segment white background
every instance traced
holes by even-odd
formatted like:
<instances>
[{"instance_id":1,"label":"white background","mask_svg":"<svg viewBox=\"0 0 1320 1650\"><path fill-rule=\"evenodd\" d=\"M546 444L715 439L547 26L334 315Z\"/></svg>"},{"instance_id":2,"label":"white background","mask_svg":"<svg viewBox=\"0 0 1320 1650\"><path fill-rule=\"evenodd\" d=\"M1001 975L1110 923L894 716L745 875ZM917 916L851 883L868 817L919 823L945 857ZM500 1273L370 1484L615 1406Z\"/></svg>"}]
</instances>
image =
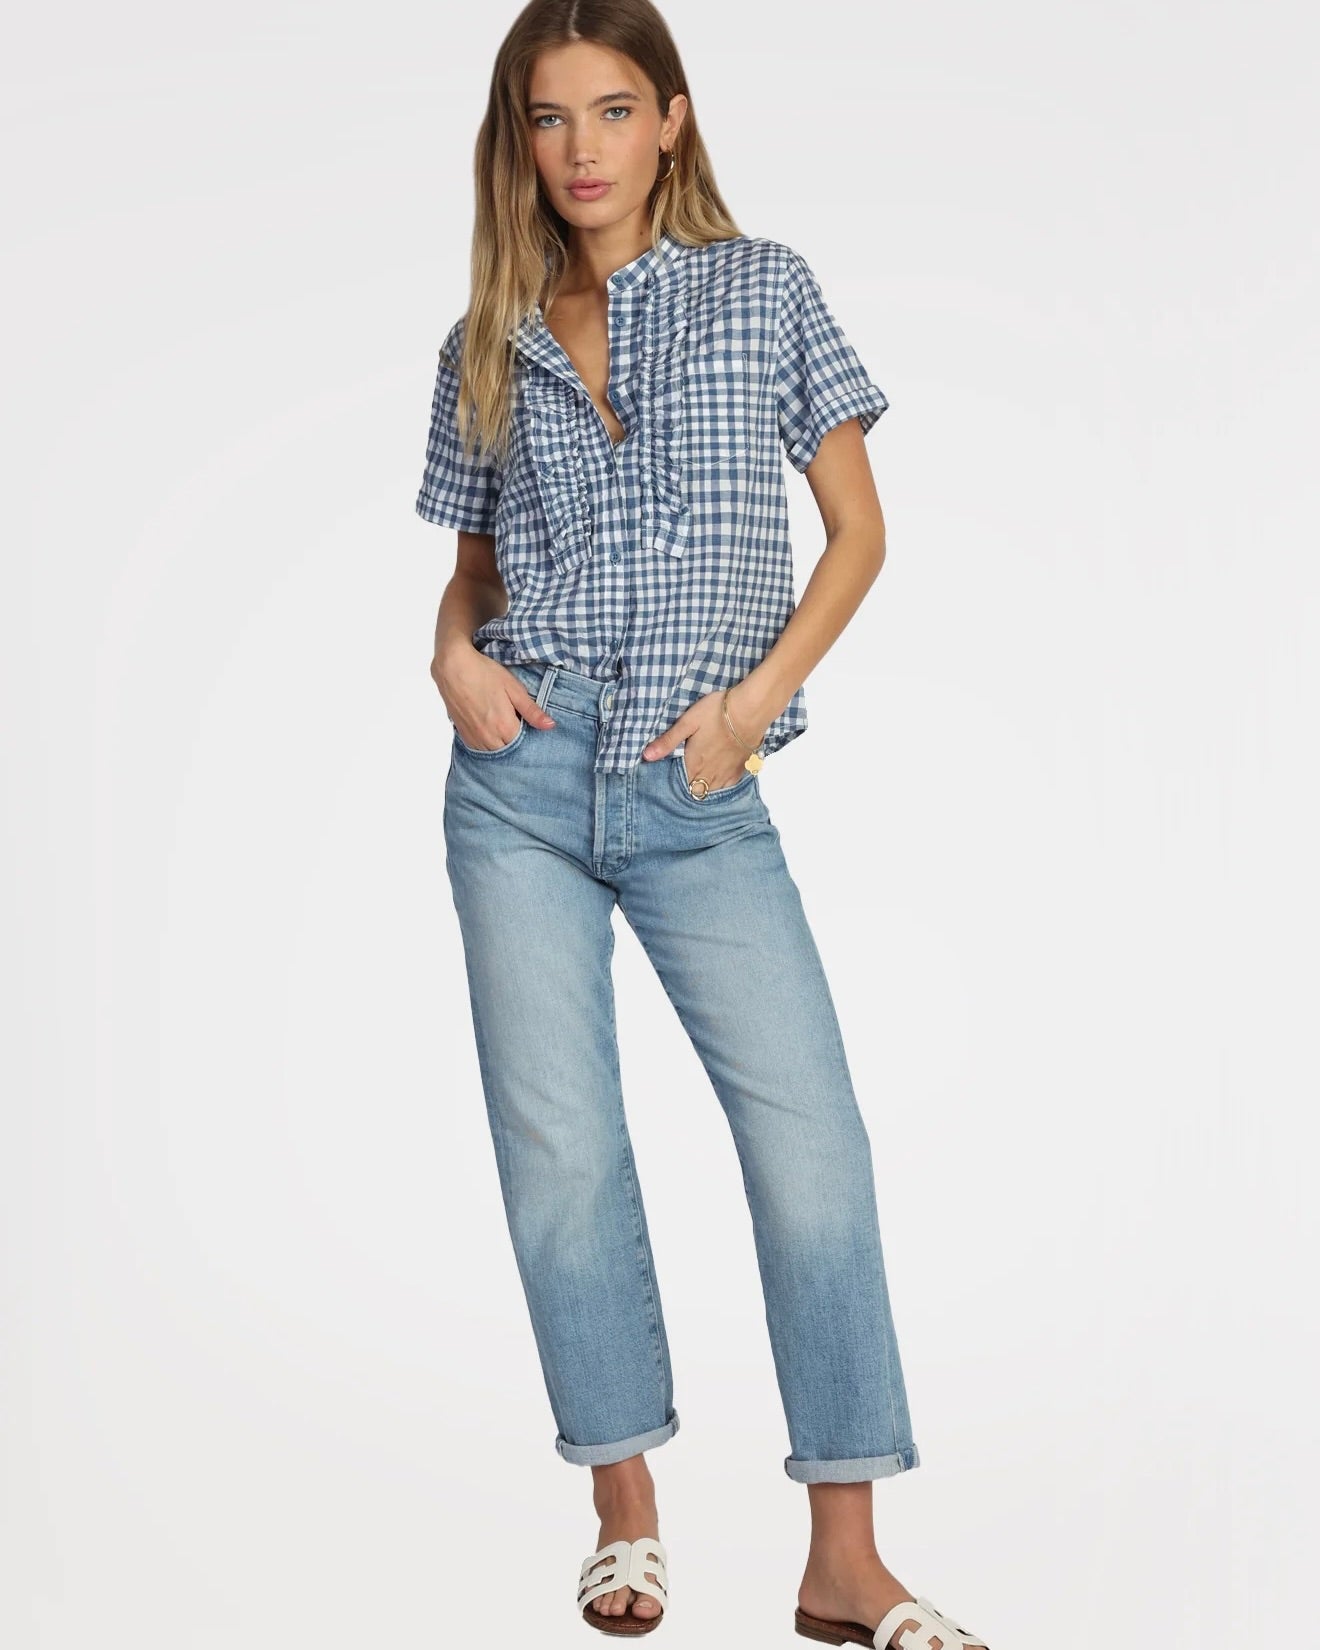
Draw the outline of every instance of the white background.
<instances>
[{"instance_id":1,"label":"white background","mask_svg":"<svg viewBox=\"0 0 1320 1650\"><path fill-rule=\"evenodd\" d=\"M589 1471L561 1461L507 1236L480 1092L440 826L450 727L428 674L431 633L455 538L415 516L437 343L466 305L473 146L495 50L514 10L273 5L29 9L4 56L4 677L6 741L0 1635L8 1650L583 1643L572 1592L596 1535ZM891 407L867 440L888 522L888 564L855 621L807 684L811 727L762 777L830 973L875 1154L887 1264L922 1466L875 1486L877 1545L896 1575L1002 1650L1263 1643L1308 1624L1315 1467L1316 567L1316 252L1311 71L1298 8L1172 4L813 6L668 5L717 179L741 229L798 247ZM630 930L615 919L623 1071L673 1350L680 1433L651 1457L671 1564L674 1643L787 1644L806 1547L808 1494L782 1472L788 1450L732 1139L702 1070ZM808 485L789 470L801 587L822 543Z\"/></svg>"}]
</instances>

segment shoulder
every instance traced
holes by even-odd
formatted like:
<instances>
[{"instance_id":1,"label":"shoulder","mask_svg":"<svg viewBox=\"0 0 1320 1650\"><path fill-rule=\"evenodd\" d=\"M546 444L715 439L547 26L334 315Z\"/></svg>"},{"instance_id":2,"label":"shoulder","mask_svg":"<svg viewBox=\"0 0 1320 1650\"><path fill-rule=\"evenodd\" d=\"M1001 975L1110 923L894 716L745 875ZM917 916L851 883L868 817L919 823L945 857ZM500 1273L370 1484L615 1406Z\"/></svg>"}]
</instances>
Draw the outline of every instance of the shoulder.
<instances>
[{"instance_id":1,"label":"shoulder","mask_svg":"<svg viewBox=\"0 0 1320 1650\"><path fill-rule=\"evenodd\" d=\"M440 346L439 352L440 362L457 370L460 363L467 318L466 312L453 323Z\"/></svg>"},{"instance_id":2,"label":"shoulder","mask_svg":"<svg viewBox=\"0 0 1320 1650\"><path fill-rule=\"evenodd\" d=\"M726 313L740 314L768 339L777 337L786 318L790 319L819 300L819 286L807 259L796 247L766 236L741 236L725 241L688 249L691 287L708 294L711 301Z\"/></svg>"},{"instance_id":3,"label":"shoulder","mask_svg":"<svg viewBox=\"0 0 1320 1650\"><path fill-rule=\"evenodd\" d=\"M774 349L783 316L795 307L800 290L796 270L805 263L795 249L780 241L761 236L742 236L687 249L687 287L699 337L707 327L711 335L738 336L746 345L769 352Z\"/></svg>"},{"instance_id":4,"label":"shoulder","mask_svg":"<svg viewBox=\"0 0 1320 1650\"><path fill-rule=\"evenodd\" d=\"M776 295L783 291L790 276L805 266L805 261L793 247L768 237L746 235L686 248L689 265L699 277L718 274L767 295Z\"/></svg>"}]
</instances>

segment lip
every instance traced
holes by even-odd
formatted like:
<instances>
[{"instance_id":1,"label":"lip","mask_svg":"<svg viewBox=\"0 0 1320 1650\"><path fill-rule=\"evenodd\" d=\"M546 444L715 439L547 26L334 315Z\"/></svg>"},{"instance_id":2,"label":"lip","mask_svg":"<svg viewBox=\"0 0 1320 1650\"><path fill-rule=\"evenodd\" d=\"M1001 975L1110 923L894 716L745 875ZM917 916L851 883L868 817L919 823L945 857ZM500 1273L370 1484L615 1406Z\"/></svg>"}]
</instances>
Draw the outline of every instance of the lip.
<instances>
[{"instance_id":1,"label":"lip","mask_svg":"<svg viewBox=\"0 0 1320 1650\"><path fill-rule=\"evenodd\" d=\"M569 183L568 190L577 197L585 199L592 199L597 198L609 189L612 185L604 180L590 179L583 179Z\"/></svg>"}]
</instances>

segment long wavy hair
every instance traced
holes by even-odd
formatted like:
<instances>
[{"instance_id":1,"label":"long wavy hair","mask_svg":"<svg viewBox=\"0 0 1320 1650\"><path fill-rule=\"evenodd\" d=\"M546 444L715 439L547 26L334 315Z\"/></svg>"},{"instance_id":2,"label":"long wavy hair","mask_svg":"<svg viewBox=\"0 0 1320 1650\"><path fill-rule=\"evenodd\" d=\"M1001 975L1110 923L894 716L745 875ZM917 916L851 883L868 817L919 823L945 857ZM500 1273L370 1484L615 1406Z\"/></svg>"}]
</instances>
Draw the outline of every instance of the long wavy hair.
<instances>
[{"instance_id":1,"label":"long wavy hair","mask_svg":"<svg viewBox=\"0 0 1320 1650\"><path fill-rule=\"evenodd\" d=\"M715 184L713 170L692 109L686 74L666 23L650 0L531 0L514 22L495 56L487 108L474 149L475 211L471 258L471 289L459 369L457 427L469 457L478 442L506 460L511 432L515 350L510 336L541 300L547 309L567 269L569 224L546 198L534 160L525 112L529 83L537 57L544 49L579 40L592 41L627 56L644 72L656 90L662 120L674 95L682 92L690 101L675 142L672 169L655 183L649 197L653 248L666 231L686 245L703 245L741 235Z\"/></svg>"}]
</instances>

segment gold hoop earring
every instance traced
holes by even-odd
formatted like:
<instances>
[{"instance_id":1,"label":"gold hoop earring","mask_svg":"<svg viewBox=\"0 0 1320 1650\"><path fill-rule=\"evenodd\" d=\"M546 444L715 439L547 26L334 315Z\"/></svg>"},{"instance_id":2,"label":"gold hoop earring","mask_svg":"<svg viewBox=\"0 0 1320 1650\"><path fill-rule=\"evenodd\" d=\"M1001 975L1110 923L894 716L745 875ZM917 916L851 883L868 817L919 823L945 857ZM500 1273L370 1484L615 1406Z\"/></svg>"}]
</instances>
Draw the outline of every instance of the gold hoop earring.
<instances>
[{"instance_id":1,"label":"gold hoop earring","mask_svg":"<svg viewBox=\"0 0 1320 1650\"><path fill-rule=\"evenodd\" d=\"M676 156L675 151L668 151L660 150L661 155L668 153L670 160L670 165L667 172L657 177L657 182L662 182L667 180L673 173L676 163Z\"/></svg>"}]
</instances>

